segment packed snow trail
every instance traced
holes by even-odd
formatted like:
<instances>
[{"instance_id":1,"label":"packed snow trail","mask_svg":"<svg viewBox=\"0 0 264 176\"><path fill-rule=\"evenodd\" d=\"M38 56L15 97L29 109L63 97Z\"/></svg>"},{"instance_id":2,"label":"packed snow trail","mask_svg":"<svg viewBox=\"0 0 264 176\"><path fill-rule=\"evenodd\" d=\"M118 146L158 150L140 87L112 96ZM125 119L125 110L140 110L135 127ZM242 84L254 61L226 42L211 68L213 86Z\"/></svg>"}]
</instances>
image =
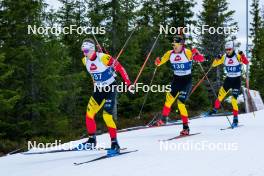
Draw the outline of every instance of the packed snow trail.
<instances>
[{"instance_id":1,"label":"packed snow trail","mask_svg":"<svg viewBox=\"0 0 264 176\"><path fill-rule=\"evenodd\" d=\"M138 152L128 154L78 166L73 165L76 162L82 162L93 159L106 153L105 151L86 151L59 153L55 153L40 155L30 155L16 154L0 158L0 176L59 176L79 176L84 175L97 176L101 176L105 175L110 176L145 176L149 175L156 176L166 175L201 176L264 176L264 142L263 138L264 132L264 111L258 111L254 119L252 113L240 115L240 122L243 126L235 129L227 130L219 130L229 126L225 116L195 119L190 121L191 133L201 132L201 134L175 140L167 141L169 146L172 146L170 151L161 150L159 140L165 139L177 136L182 128L181 125L146 129L121 133L119 135L119 142L122 147L126 147L130 150L138 149ZM201 144L201 143L212 144L235 144L237 150L225 151L209 150L208 148L204 150L185 150L183 149L173 150L176 145ZM107 147L110 146L108 134L98 136L98 143L103 142L107 142Z\"/></svg>"}]
</instances>

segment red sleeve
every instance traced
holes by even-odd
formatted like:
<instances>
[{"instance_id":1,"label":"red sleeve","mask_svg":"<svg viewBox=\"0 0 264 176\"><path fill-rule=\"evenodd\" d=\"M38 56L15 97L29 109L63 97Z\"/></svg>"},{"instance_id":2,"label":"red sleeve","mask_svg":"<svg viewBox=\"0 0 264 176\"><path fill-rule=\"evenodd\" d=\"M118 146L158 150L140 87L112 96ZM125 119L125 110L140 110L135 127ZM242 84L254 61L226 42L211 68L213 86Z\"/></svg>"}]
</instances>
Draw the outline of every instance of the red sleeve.
<instances>
[{"instance_id":1,"label":"red sleeve","mask_svg":"<svg viewBox=\"0 0 264 176\"><path fill-rule=\"evenodd\" d=\"M249 60L247 58L244 54L241 54L241 59L242 63L246 65L249 64Z\"/></svg>"},{"instance_id":2,"label":"red sleeve","mask_svg":"<svg viewBox=\"0 0 264 176\"><path fill-rule=\"evenodd\" d=\"M131 82L127 73L123 66L116 60L115 59L111 57L110 61L109 62L109 66L113 65L114 70L120 74L126 85L129 85L127 86L131 85Z\"/></svg>"},{"instance_id":3,"label":"red sleeve","mask_svg":"<svg viewBox=\"0 0 264 176\"><path fill-rule=\"evenodd\" d=\"M195 48L192 49L193 60L197 61L198 62L204 62L205 59L203 55L199 53L199 51Z\"/></svg>"}]
</instances>

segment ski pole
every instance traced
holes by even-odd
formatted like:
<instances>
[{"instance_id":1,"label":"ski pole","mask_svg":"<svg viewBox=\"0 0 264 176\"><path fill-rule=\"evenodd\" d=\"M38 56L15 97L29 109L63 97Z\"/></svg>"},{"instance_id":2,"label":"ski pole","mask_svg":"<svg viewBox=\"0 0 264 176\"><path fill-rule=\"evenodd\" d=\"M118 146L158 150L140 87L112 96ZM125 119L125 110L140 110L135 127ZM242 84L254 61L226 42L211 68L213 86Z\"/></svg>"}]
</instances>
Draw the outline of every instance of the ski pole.
<instances>
[{"instance_id":1,"label":"ski pole","mask_svg":"<svg viewBox=\"0 0 264 176\"><path fill-rule=\"evenodd\" d=\"M157 42L160 35L161 34L159 34L156 39L152 46L150 51L147 56L144 63L143 64L135 80L133 84L135 86L144 68L153 50Z\"/></svg>"},{"instance_id":2,"label":"ski pole","mask_svg":"<svg viewBox=\"0 0 264 176\"><path fill-rule=\"evenodd\" d=\"M116 58L115 59L115 63L117 61L123 52L128 43L135 31L139 25L134 28L125 42L125 43L119 52Z\"/></svg>"},{"instance_id":3,"label":"ski pole","mask_svg":"<svg viewBox=\"0 0 264 176\"><path fill-rule=\"evenodd\" d=\"M149 126L153 126L154 123L155 125L155 122L160 118L158 117L162 114L158 113L156 114L155 114L151 121L145 126L151 127Z\"/></svg>"},{"instance_id":4,"label":"ski pole","mask_svg":"<svg viewBox=\"0 0 264 176\"><path fill-rule=\"evenodd\" d=\"M250 95L249 82L247 78L246 79L246 84L248 96L251 103L253 116L255 119L255 113L254 110L255 112L254 107L251 94Z\"/></svg>"},{"instance_id":5,"label":"ski pole","mask_svg":"<svg viewBox=\"0 0 264 176\"><path fill-rule=\"evenodd\" d=\"M117 56L112 65L113 67L123 52L128 43L132 36L139 25L137 26L136 27L136 28L134 28L127 39L125 43L119 52ZM101 51L103 51L103 50L95 35L92 33L93 37L95 40ZM107 54L109 54L108 51Z\"/></svg>"},{"instance_id":6,"label":"ski pole","mask_svg":"<svg viewBox=\"0 0 264 176\"><path fill-rule=\"evenodd\" d=\"M253 117L255 118L255 114L254 107L252 99L250 92L249 85L249 80L247 78L248 78L246 74L246 83L247 92L250 104L251 104L252 108ZM242 66L243 72L245 72L244 68Z\"/></svg>"},{"instance_id":7,"label":"ski pole","mask_svg":"<svg viewBox=\"0 0 264 176\"><path fill-rule=\"evenodd\" d=\"M114 67L115 63L116 63L123 52L125 48L130 40L135 31L139 25L135 27L132 31L127 39L119 52L117 56L114 60L113 64L112 64Z\"/></svg>"},{"instance_id":8,"label":"ski pole","mask_svg":"<svg viewBox=\"0 0 264 176\"><path fill-rule=\"evenodd\" d=\"M216 93L211 83L211 82L208 77L207 74L205 75L208 82L212 90L215 97L218 98ZM225 116L228 121L231 128L233 128L230 120L227 115ZM203 73L205 73L205 71L202 65L200 64L202 63L198 63ZM220 105L223 111L224 111L224 107L223 107L221 102L220 101Z\"/></svg>"},{"instance_id":9,"label":"ski pole","mask_svg":"<svg viewBox=\"0 0 264 176\"><path fill-rule=\"evenodd\" d=\"M209 73L213 67L211 66L207 72L205 74L202 79L200 79L198 83L194 86L190 94L190 97L194 92L204 80L205 78Z\"/></svg>"},{"instance_id":10,"label":"ski pole","mask_svg":"<svg viewBox=\"0 0 264 176\"><path fill-rule=\"evenodd\" d=\"M95 35L93 34L95 33L92 33L93 37L96 42L97 46L99 47L102 52L103 50Z\"/></svg>"},{"instance_id":11,"label":"ski pole","mask_svg":"<svg viewBox=\"0 0 264 176\"><path fill-rule=\"evenodd\" d=\"M142 105L138 116L137 119L140 119L141 117L142 112L147 99L149 92L150 91L148 91L145 96L143 102L143 104ZM153 73L153 75L150 82L150 86L151 86L153 81L158 67L156 67Z\"/></svg>"}]
</instances>

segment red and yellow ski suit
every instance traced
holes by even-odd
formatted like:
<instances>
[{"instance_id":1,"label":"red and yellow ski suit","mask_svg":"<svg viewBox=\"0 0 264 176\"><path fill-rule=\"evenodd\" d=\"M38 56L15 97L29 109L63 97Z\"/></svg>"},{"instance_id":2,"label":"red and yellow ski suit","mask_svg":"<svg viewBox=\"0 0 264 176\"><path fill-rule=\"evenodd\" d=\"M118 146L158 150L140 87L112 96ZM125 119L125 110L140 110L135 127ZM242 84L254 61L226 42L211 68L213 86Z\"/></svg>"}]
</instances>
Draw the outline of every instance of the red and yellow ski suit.
<instances>
[{"instance_id":1,"label":"red and yellow ski suit","mask_svg":"<svg viewBox=\"0 0 264 176\"><path fill-rule=\"evenodd\" d=\"M238 116L238 110L239 112L238 106L237 99L240 92L241 84L241 70L242 64L243 64L247 65L249 62L247 58L246 58L244 54L236 54L234 51L233 53L230 57L226 54L222 55L220 59L215 59L212 66L215 67L220 66L218 65L224 64L227 76L222 87L220 89L218 94L218 98L216 100L214 104L214 107L216 110L219 109L223 100L230 91L232 88L232 95L231 102L233 109L233 116L236 117Z\"/></svg>"},{"instance_id":2,"label":"red and yellow ski suit","mask_svg":"<svg viewBox=\"0 0 264 176\"><path fill-rule=\"evenodd\" d=\"M126 85L130 86L130 81L128 76L125 70L119 62L114 60L110 55L102 53L94 52L91 58L84 57L82 60L83 64L86 66L87 70L91 75L95 86L95 90L89 101L87 108L86 115L86 124L87 130L89 135L94 135L96 132L96 124L94 118L98 111L104 106L103 114L103 118L108 128L111 139L113 139L117 137L116 125L113 119L113 110L115 102L116 92L111 86L116 84L115 75L114 77L115 72L120 73ZM99 92L99 87L103 87L106 86L110 86L112 90L108 92L102 91L102 88Z\"/></svg>"},{"instance_id":3,"label":"red and yellow ski suit","mask_svg":"<svg viewBox=\"0 0 264 176\"><path fill-rule=\"evenodd\" d=\"M188 113L185 104L185 102L188 96L192 86L192 78L191 74L192 66L192 61L194 60L198 62L203 62L204 58L202 55L200 55L196 49L190 50L185 48L184 47L180 53L177 53L173 51L175 50L170 50L165 53L161 59L157 64L157 66L160 66L168 61L170 61L174 75L171 85L171 91L166 93L166 98L165 103L163 107L162 115L165 117L169 116L171 109L172 104L177 100L178 109L179 109L183 124L188 124Z\"/></svg>"}]
</instances>

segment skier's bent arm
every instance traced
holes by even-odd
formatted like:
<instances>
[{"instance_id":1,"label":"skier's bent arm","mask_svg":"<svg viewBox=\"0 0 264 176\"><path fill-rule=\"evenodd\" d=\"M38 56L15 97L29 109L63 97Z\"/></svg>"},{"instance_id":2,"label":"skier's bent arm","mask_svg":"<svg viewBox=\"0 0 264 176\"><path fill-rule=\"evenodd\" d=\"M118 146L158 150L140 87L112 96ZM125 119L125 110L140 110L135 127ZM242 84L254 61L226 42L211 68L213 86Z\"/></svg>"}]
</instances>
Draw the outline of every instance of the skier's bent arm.
<instances>
[{"instance_id":1,"label":"skier's bent arm","mask_svg":"<svg viewBox=\"0 0 264 176\"><path fill-rule=\"evenodd\" d=\"M186 48L185 53L187 57L190 61L194 59L193 58L194 55L191 50L187 49Z\"/></svg>"},{"instance_id":2,"label":"skier's bent arm","mask_svg":"<svg viewBox=\"0 0 264 176\"><path fill-rule=\"evenodd\" d=\"M160 66L167 62L169 59L172 51L170 50L166 52L161 59L161 60L158 58L156 59L155 64L158 66Z\"/></svg>"},{"instance_id":3,"label":"skier's bent arm","mask_svg":"<svg viewBox=\"0 0 264 176\"><path fill-rule=\"evenodd\" d=\"M242 51L240 51L238 56L240 56L240 60L242 63L246 65L249 64L249 60L248 59Z\"/></svg>"},{"instance_id":4,"label":"skier's bent arm","mask_svg":"<svg viewBox=\"0 0 264 176\"><path fill-rule=\"evenodd\" d=\"M215 59L212 65L212 67L216 67L224 63L225 58L224 54L223 56L221 56L220 60L219 58Z\"/></svg>"},{"instance_id":5,"label":"skier's bent arm","mask_svg":"<svg viewBox=\"0 0 264 176\"><path fill-rule=\"evenodd\" d=\"M203 55L201 54L200 53L196 48L191 49L193 50L187 50L190 54L192 57L192 59L196 61L197 62L204 62L205 59ZM188 57L188 53L186 53L187 55Z\"/></svg>"},{"instance_id":6,"label":"skier's bent arm","mask_svg":"<svg viewBox=\"0 0 264 176\"><path fill-rule=\"evenodd\" d=\"M109 55L108 54L104 54L102 58L102 62L107 66L113 66L114 70L120 74L126 85L131 85L131 82L127 73L124 68L119 62Z\"/></svg>"},{"instance_id":7,"label":"skier's bent arm","mask_svg":"<svg viewBox=\"0 0 264 176\"><path fill-rule=\"evenodd\" d=\"M119 73L124 81L126 85L129 85L127 86L131 85L131 82L127 73L123 66L116 60L114 61L113 62L115 71Z\"/></svg>"}]
</instances>

